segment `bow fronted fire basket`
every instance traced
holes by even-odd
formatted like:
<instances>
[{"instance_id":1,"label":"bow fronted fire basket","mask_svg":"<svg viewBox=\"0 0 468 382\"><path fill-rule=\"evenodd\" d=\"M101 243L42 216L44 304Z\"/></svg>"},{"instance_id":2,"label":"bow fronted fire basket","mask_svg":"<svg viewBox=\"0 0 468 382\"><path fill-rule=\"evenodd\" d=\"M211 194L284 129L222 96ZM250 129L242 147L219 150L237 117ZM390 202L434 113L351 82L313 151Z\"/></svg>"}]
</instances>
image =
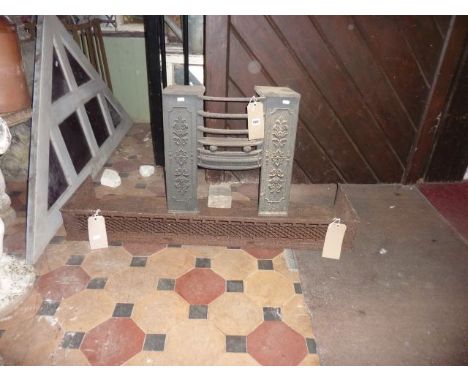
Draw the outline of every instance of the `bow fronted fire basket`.
<instances>
[{"instance_id":1,"label":"bow fronted fire basket","mask_svg":"<svg viewBox=\"0 0 468 382\"><path fill-rule=\"evenodd\" d=\"M203 95L206 89L202 86L186 86L174 85L163 89L164 139L165 149L167 206L170 213L198 213L197 192L197 168L228 170L244 170L261 168L258 214L269 216L286 216L288 211L294 151L299 109L300 94L286 87L255 86L255 91L258 96L256 100L264 104L264 139L248 139L248 129L221 129L205 127L204 119L247 119L247 114L212 113L203 110L204 101L227 102L249 102L250 98L211 97Z\"/></svg>"}]
</instances>

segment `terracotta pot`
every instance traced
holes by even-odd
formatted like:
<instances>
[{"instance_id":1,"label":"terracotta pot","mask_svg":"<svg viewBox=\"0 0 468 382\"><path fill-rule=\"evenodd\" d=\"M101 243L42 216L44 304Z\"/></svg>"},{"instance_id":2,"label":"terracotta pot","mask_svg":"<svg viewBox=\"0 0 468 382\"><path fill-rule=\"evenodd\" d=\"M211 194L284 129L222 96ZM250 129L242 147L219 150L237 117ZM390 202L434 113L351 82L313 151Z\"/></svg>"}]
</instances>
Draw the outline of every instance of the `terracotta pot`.
<instances>
[{"instance_id":1,"label":"terracotta pot","mask_svg":"<svg viewBox=\"0 0 468 382\"><path fill-rule=\"evenodd\" d=\"M15 25L11 23L4 17L0 15L0 113L14 112L24 109L30 105L30 99L23 67L21 53Z\"/></svg>"}]
</instances>

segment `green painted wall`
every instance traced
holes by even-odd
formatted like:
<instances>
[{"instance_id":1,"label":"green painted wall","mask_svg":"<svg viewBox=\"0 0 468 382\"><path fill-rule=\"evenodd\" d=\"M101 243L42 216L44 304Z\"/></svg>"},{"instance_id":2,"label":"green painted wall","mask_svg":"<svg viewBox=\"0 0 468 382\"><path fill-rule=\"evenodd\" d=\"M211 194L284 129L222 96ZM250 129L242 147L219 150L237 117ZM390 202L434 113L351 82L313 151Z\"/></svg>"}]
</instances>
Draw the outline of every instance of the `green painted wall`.
<instances>
[{"instance_id":1,"label":"green painted wall","mask_svg":"<svg viewBox=\"0 0 468 382\"><path fill-rule=\"evenodd\" d=\"M148 86L146 66L145 43L144 38L138 37L104 37L105 46L113 89L113 93L133 120L135 122L150 122L149 112Z\"/></svg>"}]
</instances>

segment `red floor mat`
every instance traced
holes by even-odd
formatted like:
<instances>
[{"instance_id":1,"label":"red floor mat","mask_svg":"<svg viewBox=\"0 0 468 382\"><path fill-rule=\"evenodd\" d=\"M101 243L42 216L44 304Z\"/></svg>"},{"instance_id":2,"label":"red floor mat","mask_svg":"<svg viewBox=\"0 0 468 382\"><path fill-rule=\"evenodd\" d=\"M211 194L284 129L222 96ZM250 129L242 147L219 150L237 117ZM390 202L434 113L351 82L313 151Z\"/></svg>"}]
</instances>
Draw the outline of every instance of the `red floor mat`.
<instances>
[{"instance_id":1,"label":"red floor mat","mask_svg":"<svg viewBox=\"0 0 468 382\"><path fill-rule=\"evenodd\" d=\"M452 225L467 241L468 239L468 182L462 182L460 183L431 183L419 185L419 189L431 203Z\"/></svg>"}]
</instances>

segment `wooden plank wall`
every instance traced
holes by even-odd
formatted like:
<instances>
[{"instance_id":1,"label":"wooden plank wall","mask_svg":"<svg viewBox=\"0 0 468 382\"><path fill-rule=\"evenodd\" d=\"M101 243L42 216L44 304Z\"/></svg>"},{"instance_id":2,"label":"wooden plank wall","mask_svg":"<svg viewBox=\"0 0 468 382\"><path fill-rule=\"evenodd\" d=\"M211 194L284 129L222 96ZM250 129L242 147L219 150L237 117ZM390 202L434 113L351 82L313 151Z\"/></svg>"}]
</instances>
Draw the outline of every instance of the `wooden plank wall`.
<instances>
[{"instance_id":1,"label":"wooden plank wall","mask_svg":"<svg viewBox=\"0 0 468 382\"><path fill-rule=\"evenodd\" d=\"M293 182L389 183L418 180L427 170L437 134L430 134L434 113L445 106L450 95L449 88L462 55L466 30L466 19L447 16L207 16L205 42L207 94L222 96L252 96L254 85L288 86L302 94L293 176ZM233 178L243 181L256 179L258 172L212 172L208 173L210 180L229 180ZM205 105L210 111L244 112L242 104L230 103L226 105ZM239 128L246 121L228 121L226 128ZM445 76L442 81L436 81L441 74Z\"/></svg>"}]
</instances>

